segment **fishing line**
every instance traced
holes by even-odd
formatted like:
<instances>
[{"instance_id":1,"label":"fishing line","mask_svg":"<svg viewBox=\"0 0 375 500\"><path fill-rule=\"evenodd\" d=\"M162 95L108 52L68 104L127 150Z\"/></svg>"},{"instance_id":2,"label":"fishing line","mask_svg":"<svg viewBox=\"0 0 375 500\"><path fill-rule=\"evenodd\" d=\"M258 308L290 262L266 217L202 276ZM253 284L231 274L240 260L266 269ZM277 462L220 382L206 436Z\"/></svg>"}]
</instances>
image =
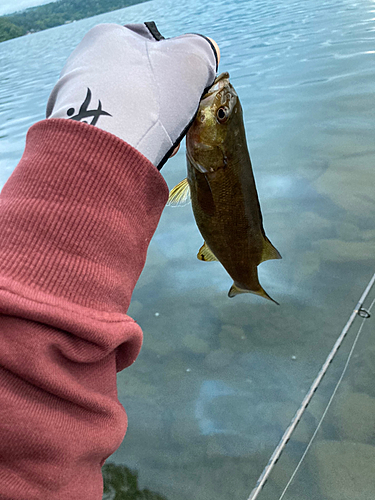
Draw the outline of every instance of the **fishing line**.
<instances>
[{"instance_id":1,"label":"fishing line","mask_svg":"<svg viewBox=\"0 0 375 500\"><path fill-rule=\"evenodd\" d=\"M290 479L284 489L278 500L282 500L287 490L292 482L300 467L318 432L329 408L340 385L348 367L351 358L355 348L363 327L366 319L370 317L370 312L375 302L374 298L368 310L361 310L367 315L361 316L363 319L354 341L348 356L342 373L330 398L325 410L322 415L317 427L310 440L306 448Z\"/></svg>"},{"instance_id":2,"label":"fishing line","mask_svg":"<svg viewBox=\"0 0 375 500\"><path fill-rule=\"evenodd\" d=\"M357 315L366 319L371 315L362 306L364 301L369 293L375 281L375 273L374 273L345 326L339 336L323 365L316 378L312 384L290 424L284 433L257 482L255 486L247 500L255 500L258 496L291 436L313 396L327 370L343 341Z\"/></svg>"}]
</instances>

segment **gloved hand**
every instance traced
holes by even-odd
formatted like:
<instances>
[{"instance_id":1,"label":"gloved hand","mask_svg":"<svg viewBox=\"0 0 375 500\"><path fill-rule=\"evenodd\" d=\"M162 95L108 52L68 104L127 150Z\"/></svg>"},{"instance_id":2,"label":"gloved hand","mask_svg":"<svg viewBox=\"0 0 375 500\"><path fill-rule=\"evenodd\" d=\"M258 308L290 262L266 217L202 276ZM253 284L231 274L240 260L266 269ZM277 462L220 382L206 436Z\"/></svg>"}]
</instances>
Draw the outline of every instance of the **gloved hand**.
<instances>
[{"instance_id":1,"label":"gloved hand","mask_svg":"<svg viewBox=\"0 0 375 500\"><path fill-rule=\"evenodd\" d=\"M214 82L218 61L218 48L211 40L199 35L189 34L164 40L153 23L122 26L114 24L102 24L91 29L69 57L57 83L50 96L47 106L47 118L64 118L83 121L114 134L134 147L160 169L187 131L197 111L200 99L205 91Z\"/></svg>"}]
</instances>

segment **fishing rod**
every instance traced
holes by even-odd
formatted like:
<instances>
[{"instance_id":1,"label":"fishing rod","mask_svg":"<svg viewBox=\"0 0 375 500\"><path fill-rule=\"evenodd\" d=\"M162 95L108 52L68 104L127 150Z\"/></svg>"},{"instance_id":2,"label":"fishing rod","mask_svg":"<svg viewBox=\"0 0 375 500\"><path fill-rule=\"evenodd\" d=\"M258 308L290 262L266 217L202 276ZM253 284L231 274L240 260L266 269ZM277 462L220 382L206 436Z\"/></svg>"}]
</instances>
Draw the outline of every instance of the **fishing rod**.
<instances>
[{"instance_id":1,"label":"fishing rod","mask_svg":"<svg viewBox=\"0 0 375 500\"><path fill-rule=\"evenodd\" d=\"M363 317L362 322L358 331L356 335L348 356L343 370L333 392L314 432L300 460L295 469L278 500L282 500L285 494L293 480L304 460L319 430L328 411L333 400L342 381L344 377L357 343L366 320L369 316L370 311L375 303L375 297L367 310L367 314Z\"/></svg>"},{"instance_id":2,"label":"fishing rod","mask_svg":"<svg viewBox=\"0 0 375 500\"><path fill-rule=\"evenodd\" d=\"M255 486L247 500L255 500L258 496L291 436L313 396L321 381L327 371L329 366L337 352L357 315L365 319L370 317L370 313L362 307L365 300L375 282L375 273L374 273L353 311L350 317L321 368L317 376L310 387L300 406L292 419L290 424L284 433L258 480Z\"/></svg>"}]
</instances>

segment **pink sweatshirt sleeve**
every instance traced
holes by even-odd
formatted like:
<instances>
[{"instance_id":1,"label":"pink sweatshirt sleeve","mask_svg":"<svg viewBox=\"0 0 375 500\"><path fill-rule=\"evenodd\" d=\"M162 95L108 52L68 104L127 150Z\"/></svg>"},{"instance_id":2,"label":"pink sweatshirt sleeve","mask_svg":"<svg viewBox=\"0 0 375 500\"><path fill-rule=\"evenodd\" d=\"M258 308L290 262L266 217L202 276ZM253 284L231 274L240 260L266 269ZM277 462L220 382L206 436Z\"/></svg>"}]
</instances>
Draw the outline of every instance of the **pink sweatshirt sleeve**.
<instances>
[{"instance_id":1,"label":"pink sweatshirt sleeve","mask_svg":"<svg viewBox=\"0 0 375 500\"><path fill-rule=\"evenodd\" d=\"M126 314L133 289L145 263L147 249L168 197L168 189L161 175L149 161L129 145L112 135L90 125L70 120L49 119L39 122L29 129L23 157L1 192L0 201L0 499L5 500L100 500L102 496L101 468L105 459L115 451L123 440L127 425L126 413L117 398L116 373L134 362L142 343L142 329Z\"/></svg>"}]
</instances>

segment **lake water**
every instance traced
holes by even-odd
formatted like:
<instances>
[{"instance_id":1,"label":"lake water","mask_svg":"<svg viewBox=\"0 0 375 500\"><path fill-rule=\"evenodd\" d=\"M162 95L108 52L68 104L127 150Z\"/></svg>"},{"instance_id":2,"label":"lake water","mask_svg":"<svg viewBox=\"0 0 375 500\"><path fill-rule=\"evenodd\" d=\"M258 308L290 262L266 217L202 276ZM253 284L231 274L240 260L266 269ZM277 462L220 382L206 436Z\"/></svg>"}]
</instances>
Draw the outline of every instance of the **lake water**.
<instances>
[{"instance_id":1,"label":"lake water","mask_svg":"<svg viewBox=\"0 0 375 500\"><path fill-rule=\"evenodd\" d=\"M140 487L156 491L169 500L246 500L258 477L370 279L375 269L375 2L371 0L270 0L160 1L156 0L0 44L0 185L4 184L22 155L27 128L44 117L47 98L68 55L91 27L100 22L132 23L154 20L165 37L196 31L216 39L222 51L220 71L228 71L243 105L247 136L267 234L284 258L260 265L260 282L280 306L249 294L228 299L231 280L219 263L202 263L195 258L202 241L189 207L166 208L149 250L147 263L135 290L129 312L144 329L144 346L136 364L118 375L119 397L129 416L129 429L123 444L109 460L138 471ZM290 500L369 500L375 493L375 343L374 316L366 321L344 379L316 438L284 498ZM343 367L354 336L362 321L358 318L259 498L277 500L313 434ZM183 149L161 170L171 188L187 175ZM367 307L375 294L374 290L366 303Z\"/></svg>"}]
</instances>

